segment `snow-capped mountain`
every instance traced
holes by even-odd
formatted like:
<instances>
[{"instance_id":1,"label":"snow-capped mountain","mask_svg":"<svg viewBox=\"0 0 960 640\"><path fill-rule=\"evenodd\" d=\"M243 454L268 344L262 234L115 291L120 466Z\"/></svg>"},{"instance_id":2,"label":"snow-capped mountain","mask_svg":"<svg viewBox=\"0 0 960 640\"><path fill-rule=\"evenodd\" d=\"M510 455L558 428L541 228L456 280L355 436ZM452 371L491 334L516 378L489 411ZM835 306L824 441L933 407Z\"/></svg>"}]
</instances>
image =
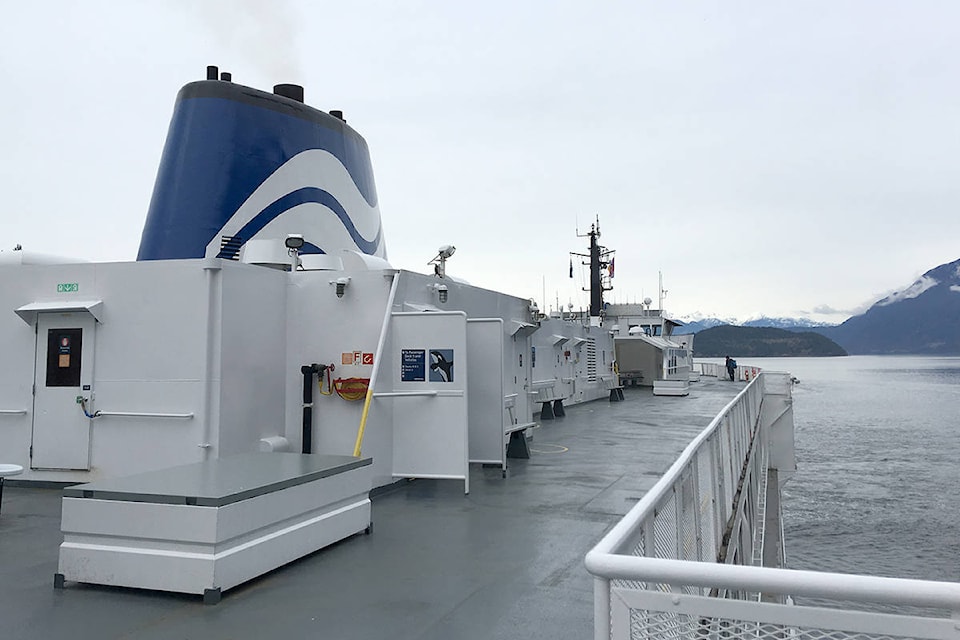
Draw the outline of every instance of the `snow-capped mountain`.
<instances>
[{"instance_id":1,"label":"snow-capped mountain","mask_svg":"<svg viewBox=\"0 0 960 640\"><path fill-rule=\"evenodd\" d=\"M814 330L834 340L852 354L960 354L960 259L929 270L908 286L879 300L863 314L851 318L839 326Z\"/></svg>"},{"instance_id":2,"label":"snow-capped mountain","mask_svg":"<svg viewBox=\"0 0 960 640\"><path fill-rule=\"evenodd\" d=\"M764 316L756 317L741 322L734 318L721 319L713 317L707 317L700 314L693 314L676 318L685 324L673 332L677 335L696 333L702 330L717 326L726 325L757 327L769 327L783 329L791 331L810 331L814 328L829 327L833 325L804 318L773 318Z\"/></svg>"},{"instance_id":3,"label":"snow-capped mountain","mask_svg":"<svg viewBox=\"0 0 960 640\"><path fill-rule=\"evenodd\" d=\"M792 331L801 330L805 331L817 327L829 327L834 325L830 323L817 321L805 318L765 317L761 317L755 319L744 321L741 326L762 327L768 327L784 329Z\"/></svg>"},{"instance_id":4,"label":"snow-capped mountain","mask_svg":"<svg viewBox=\"0 0 960 640\"><path fill-rule=\"evenodd\" d=\"M698 313L677 317L685 325L674 332L678 335L696 333L702 330L721 325L779 328L794 331L815 331L833 340L851 354L960 354L960 259L929 270L909 285L875 302L865 313L850 318L839 326L803 318L786 318L756 317L741 322L734 318L721 319Z\"/></svg>"}]
</instances>

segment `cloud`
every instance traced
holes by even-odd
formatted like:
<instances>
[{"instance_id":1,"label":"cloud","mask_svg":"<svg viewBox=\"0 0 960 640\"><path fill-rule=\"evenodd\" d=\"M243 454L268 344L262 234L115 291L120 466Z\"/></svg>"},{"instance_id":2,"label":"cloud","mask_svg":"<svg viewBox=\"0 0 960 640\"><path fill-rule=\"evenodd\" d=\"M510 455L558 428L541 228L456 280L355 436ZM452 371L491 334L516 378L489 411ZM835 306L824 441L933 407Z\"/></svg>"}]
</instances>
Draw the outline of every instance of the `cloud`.
<instances>
[{"instance_id":1,"label":"cloud","mask_svg":"<svg viewBox=\"0 0 960 640\"><path fill-rule=\"evenodd\" d=\"M812 309L812 314L835 315L849 315L852 311L836 309L829 305L823 304L816 306Z\"/></svg>"},{"instance_id":2,"label":"cloud","mask_svg":"<svg viewBox=\"0 0 960 640\"><path fill-rule=\"evenodd\" d=\"M956 285L951 285L950 287L950 291L956 292L960 293L960 286Z\"/></svg>"},{"instance_id":3,"label":"cloud","mask_svg":"<svg viewBox=\"0 0 960 640\"><path fill-rule=\"evenodd\" d=\"M921 277L903 291L894 292L876 303L879 306L885 306L905 300L915 298L934 286L938 285L938 281L931 277L925 275Z\"/></svg>"}]
</instances>

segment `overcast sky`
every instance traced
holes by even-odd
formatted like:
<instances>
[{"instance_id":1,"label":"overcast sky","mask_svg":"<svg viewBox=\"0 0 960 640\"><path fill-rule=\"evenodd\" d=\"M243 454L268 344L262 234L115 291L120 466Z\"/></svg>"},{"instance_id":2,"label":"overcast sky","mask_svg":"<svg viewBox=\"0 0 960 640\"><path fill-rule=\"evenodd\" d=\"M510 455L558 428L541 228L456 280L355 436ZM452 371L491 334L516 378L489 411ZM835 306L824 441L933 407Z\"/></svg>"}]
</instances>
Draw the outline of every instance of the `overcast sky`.
<instances>
[{"instance_id":1,"label":"overcast sky","mask_svg":"<svg viewBox=\"0 0 960 640\"><path fill-rule=\"evenodd\" d=\"M457 245L448 272L478 285L538 300L542 309L569 302L586 307L583 267L569 280L569 252L587 249L582 234L599 215L603 244L617 252L612 302L657 299L658 272L662 272L670 314L809 316L838 321L931 268L960 257L960 81L960 3L828 0L817 2L357 2L157 1L8 2L0 22L2 160L0 246L110 261L135 259L175 95L183 84L204 78L208 63L233 73L234 81L267 90L280 81L304 84L308 105L341 110L371 148L389 258L394 266L424 272L440 244Z\"/></svg>"}]
</instances>

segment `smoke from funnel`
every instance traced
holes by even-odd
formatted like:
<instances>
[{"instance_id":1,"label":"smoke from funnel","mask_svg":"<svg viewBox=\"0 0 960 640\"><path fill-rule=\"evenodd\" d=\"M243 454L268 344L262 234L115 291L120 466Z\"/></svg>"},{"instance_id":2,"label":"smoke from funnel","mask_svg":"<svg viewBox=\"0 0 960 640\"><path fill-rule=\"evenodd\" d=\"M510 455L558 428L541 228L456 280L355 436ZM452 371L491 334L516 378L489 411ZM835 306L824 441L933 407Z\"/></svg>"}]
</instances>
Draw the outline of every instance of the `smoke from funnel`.
<instances>
[{"instance_id":1,"label":"smoke from funnel","mask_svg":"<svg viewBox=\"0 0 960 640\"><path fill-rule=\"evenodd\" d=\"M242 60L245 68L253 68L263 76L263 84L302 81L303 75L300 67L299 36L298 22L290 3L280 0L268 3L257 0L206 0L202 2L185 4L224 50L211 54L238 73L242 66L237 62ZM249 77L250 73L242 73L243 77Z\"/></svg>"}]
</instances>

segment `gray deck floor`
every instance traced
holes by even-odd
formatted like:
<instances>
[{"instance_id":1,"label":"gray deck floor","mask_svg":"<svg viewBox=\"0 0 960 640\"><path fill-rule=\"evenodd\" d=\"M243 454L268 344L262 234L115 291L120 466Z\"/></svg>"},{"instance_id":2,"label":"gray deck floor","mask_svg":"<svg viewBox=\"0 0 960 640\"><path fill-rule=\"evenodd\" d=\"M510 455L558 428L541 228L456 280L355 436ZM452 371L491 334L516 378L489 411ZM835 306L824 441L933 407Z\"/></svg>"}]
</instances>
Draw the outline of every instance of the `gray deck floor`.
<instances>
[{"instance_id":1,"label":"gray deck floor","mask_svg":"<svg viewBox=\"0 0 960 640\"><path fill-rule=\"evenodd\" d=\"M649 389L626 389L624 403L598 401L566 409L568 414L533 431L531 460L513 460L506 480L498 468L471 467L471 493L464 497L460 481L410 481L376 497L373 502L374 534L355 536L227 592L219 606L206 606L195 596L69 583L63 592L52 588L57 565L61 490L6 486L0 516L0 639L66 638L71 640L121 638L167 639L174 638L320 638L420 640L434 639L591 638L593 625L593 584L582 563L587 550L651 487L684 448L745 385L706 378L693 385L687 398L654 397Z\"/></svg>"}]
</instances>

